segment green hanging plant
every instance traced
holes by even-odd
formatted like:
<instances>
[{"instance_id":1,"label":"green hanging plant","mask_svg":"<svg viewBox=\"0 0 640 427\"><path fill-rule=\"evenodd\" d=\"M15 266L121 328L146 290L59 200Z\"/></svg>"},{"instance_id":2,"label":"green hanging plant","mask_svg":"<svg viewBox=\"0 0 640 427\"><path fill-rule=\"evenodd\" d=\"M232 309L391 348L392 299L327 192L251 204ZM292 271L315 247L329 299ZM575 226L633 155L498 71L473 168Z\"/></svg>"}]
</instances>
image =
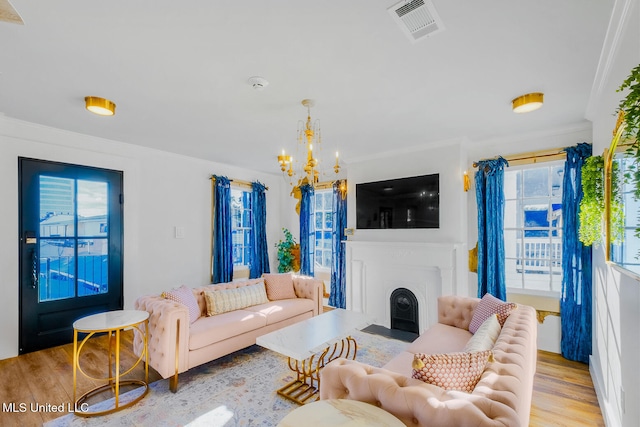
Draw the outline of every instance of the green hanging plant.
<instances>
[{"instance_id":1,"label":"green hanging plant","mask_svg":"<svg viewBox=\"0 0 640 427\"><path fill-rule=\"evenodd\" d=\"M640 71L640 64L632 69L630 74L627 78L617 90L617 92L628 90L627 96L621 101L618 107L618 113L622 112L625 126L623 135L623 139L633 140L632 146L633 154L636 160L640 159ZM640 176L636 176L635 182L640 182ZM640 198L640 192L637 192L635 197ZM639 190L637 186L635 190Z\"/></svg>"},{"instance_id":2,"label":"green hanging plant","mask_svg":"<svg viewBox=\"0 0 640 427\"><path fill-rule=\"evenodd\" d=\"M586 159L581 171L582 175L582 183L583 197L580 204L579 211L579 219L580 223L579 232L579 239L585 246L589 246L602 243L602 224L604 216L604 160L602 156L593 156Z\"/></svg>"},{"instance_id":3,"label":"green hanging plant","mask_svg":"<svg viewBox=\"0 0 640 427\"><path fill-rule=\"evenodd\" d=\"M581 171L583 196L579 209L579 240L586 246L598 245L602 243L603 232L602 228L604 215L605 201L604 188L605 184L604 173L604 158L600 156L592 156L586 159ZM613 164L612 179L611 222L612 242L621 242L624 234L624 220L621 196L618 186L619 181L618 166L616 162Z\"/></svg>"},{"instance_id":4,"label":"green hanging plant","mask_svg":"<svg viewBox=\"0 0 640 427\"><path fill-rule=\"evenodd\" d=\"M300 250L299 245L295 240L291 232L287 228L282 228L285 238L276 244L278 261L279 261L278 268L278 273L284 273L292 271L299 271L299 258Z\"/></svg>"}]
</instances>

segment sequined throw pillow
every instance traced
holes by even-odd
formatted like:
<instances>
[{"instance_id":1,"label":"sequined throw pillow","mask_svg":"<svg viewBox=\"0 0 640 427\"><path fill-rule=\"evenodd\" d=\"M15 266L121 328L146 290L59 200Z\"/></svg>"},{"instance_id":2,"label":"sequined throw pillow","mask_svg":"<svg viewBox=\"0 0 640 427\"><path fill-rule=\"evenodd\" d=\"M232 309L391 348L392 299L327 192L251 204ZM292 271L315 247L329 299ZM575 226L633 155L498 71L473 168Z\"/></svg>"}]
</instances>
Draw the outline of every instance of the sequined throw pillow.
<instances>
[{"instance_id":1,"label":"sequined throw pillow","mask_svg":"<svg viewBox=\"0 0 640 427\"><path fill-rule=\"evenodd\" d=\"M476 352L463 352L443 354L426 354L418 353L414 355L414 359L412 365L412 377L437 386L447 390L457 390L467 392L472 392L483 373L487 362L493 360L492 352L491 350Z\"/></svg>"}]
</instances>

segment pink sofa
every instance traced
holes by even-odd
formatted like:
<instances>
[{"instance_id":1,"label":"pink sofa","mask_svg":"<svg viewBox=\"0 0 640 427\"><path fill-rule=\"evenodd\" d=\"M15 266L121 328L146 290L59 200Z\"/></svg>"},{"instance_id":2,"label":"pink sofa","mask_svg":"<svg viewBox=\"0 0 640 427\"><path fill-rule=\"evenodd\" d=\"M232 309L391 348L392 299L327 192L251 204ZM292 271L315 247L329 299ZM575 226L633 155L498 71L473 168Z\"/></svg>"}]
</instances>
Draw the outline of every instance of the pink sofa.
<instances>
[{"instance_id":1,"label":"pink sofa","mask_svg":"<svg viewBox=\"0 0 640 427\"><path fill-rule=\"evenodd\" d=\"M322 313L323 307L322 282L311 277L293 276L293 285L296 298L277 300L207 317L204 291L231 289L255 284L264 280L258 279L197 287L192 290L200 308L201 316L190 325L187 306L175 302L158 295L149 295L138 298L135 303L135 309L150 312L148 337L149 363L163 378L172 377L170 388L173 392L177 390L178 374L192 368L254 344L259 336ZM143 345L142 337L134 330L134 353L140 355Z\"/></svg>"},{"instance_id":2,"label":"pink sofa","mask_svg":"<svg viewBox=\"0 0 640 427\"><path fill-rule=\"evenodd\" d=\"M479 299L459 296L443 296L438 299L438 322L426 331L403 352L398 355L380 369L355 361L338 359L328 364L321 373L320 399L351 399L374 404L393 414L408 426L426 426L433 427L528 426L537 356L537 325L535 309L520 304L508 317L493 348L494 361L488 363L472 393L444 389L412 378L412 362L414 353L438 354L462 351L465 345L472 335L468 328Z\"/></svg>"}]
</instances>

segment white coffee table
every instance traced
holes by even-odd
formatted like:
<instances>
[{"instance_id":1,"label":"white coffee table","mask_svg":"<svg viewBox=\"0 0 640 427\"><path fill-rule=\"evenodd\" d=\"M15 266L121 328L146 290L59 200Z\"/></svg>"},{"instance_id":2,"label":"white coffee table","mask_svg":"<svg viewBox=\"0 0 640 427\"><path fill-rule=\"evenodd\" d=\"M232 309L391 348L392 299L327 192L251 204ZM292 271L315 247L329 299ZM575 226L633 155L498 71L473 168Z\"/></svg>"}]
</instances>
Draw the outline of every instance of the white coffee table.
<instances>
[{"instance_id":1,"label":"white coffee table","mask_svg":"<svg viewBox=\"0 0 640 427\"><path fill-rule=\"evenodd\" d=\"M361 329L371 324L364 314L342 309L335 309L315 317L294 324L273 332L257 337L256 344L287 356L289 368L296 373L296 379L277 390L278 394L299 404L303 404L318 400L319 381L319 373L322 368L331 361L340 357L355 359L357 351L357 343L350 335L353 331Z\"/></svg>"}]
</instances>

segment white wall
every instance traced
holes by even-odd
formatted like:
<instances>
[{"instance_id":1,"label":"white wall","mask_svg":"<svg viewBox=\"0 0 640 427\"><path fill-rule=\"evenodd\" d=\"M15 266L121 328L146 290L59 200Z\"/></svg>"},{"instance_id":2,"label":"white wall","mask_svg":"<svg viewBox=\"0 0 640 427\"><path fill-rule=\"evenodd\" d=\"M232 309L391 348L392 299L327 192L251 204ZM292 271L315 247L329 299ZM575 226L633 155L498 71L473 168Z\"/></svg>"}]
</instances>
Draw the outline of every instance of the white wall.
<instances>
[{"instance_id":1,"label":"white wall","mask_svg":"<svg viewBox=\"0 0 640 427\"><path fill-rule=\"evenodd\" d=\"M354 241L444 243L457 245L455 280L456 293L467 295L467 249L466 245L467 203L466 194L463 189L463 174L467 161L466 152L463 147L464 141L443 141L443 142L400 152L396 151L383 155L351 162L348 166L347 227L355 229L354 235L348 238ZM440 210L440 227L436 229L402 229L360 230L356 229L356 184L384 180L431 174L439 174Z\"/></svg>"},{"instance_id":2,"label":"white wall","mask_svg":"<svg viewBox=\"0 0 640 427\"><path fill-rule=\"evenodd\" d=\"M280 208L284 182L279 176L258 173L243 169L108 140L100 139L19 121L0 116L0 198L2 205L0 212L0 286L3 297L0 301L0 359L16 356L18 352L18 170L18 156L27 157L120 170L124 172L124 294L125 308L132 308L135 300L140 295L159 292L183 284L195 286L210 283L211 230L211 174L225 175L229 177L249 181L259 180L269 187L267 194L267 229L272 271L277 265L274 245L281 236ZM174 237L174 226L184 227L185 237L179 240Z\"/></svg>"},{"instance_id":3,"label":"white wall","mask_svg":"<svg viewBox=\"0 0 640 427\"><path fill-rule=\"evenodd\" d=\"M596 390L607 426L635 427L640 425L640 320L640 281L635 277L622 273L615 267L606 263L603 249L594 251L593 260L594 302L593 333L593 349L590 367ZM615 112L622 95L616 91L631 69L640 63L640 6L638 0L615 1L615 7L595 82L588 114L593 123L594 152L600 154L609 146L616 120Z\"/></svg>"},{"instance_id":4,"label":"white wall","mask_svg":"<svg viewBox=\"0 0 640 427\"><path fill-rule=\"evenodd\" d=\"M466 158L462 149L462 142L448 142L444 145L427 147L408 152L394 153L348 164L348 217L347 222L349 228L356 228L356 210L355 185L361 183L439 173L440 197L440 225L439 229L373 230L356 230L352 240L363 241L391 241L445 243L463 243L466 238L466 207L462 181Z\"/></svg>"}]
</instances>

